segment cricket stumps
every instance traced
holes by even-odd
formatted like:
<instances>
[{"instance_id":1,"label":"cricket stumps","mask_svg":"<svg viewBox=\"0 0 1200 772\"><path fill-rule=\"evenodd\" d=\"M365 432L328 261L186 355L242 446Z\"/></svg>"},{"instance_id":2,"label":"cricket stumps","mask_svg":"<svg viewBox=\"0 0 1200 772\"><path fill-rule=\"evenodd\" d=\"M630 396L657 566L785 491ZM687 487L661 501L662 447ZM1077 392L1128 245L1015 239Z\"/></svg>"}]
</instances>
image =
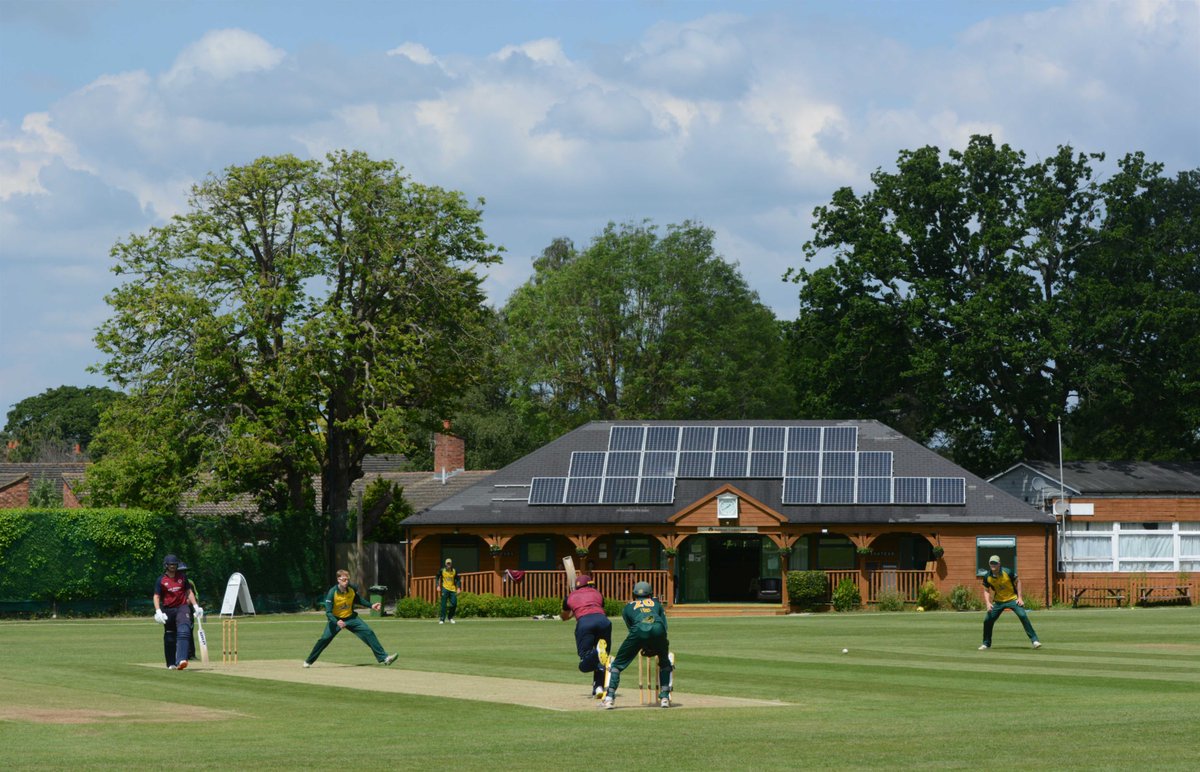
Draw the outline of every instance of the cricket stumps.
<instances>
[{"instance_id":1,"label":"cricket stumps","mask_svg":"<svg viewBox=\"0 0 1200 772\"><path fill-rule=\"evenodd\" d=\"M225 664L236 664L238 661L238 620L235 618L222 618L222 662Z\"/></svg>"},{"instance_id":2,"label":"cricket stumps","mask_svg":"<svg viewBox=\"0 0 1200 772\"><path fill-rule=\"evenodd\" d=\"M640 651L637 656L638 666L639 692L639 703L643 705L650 704L658 704L659 694L661 689L659 671L656 656L648 656Z\"/></svg>"}]
</instances>

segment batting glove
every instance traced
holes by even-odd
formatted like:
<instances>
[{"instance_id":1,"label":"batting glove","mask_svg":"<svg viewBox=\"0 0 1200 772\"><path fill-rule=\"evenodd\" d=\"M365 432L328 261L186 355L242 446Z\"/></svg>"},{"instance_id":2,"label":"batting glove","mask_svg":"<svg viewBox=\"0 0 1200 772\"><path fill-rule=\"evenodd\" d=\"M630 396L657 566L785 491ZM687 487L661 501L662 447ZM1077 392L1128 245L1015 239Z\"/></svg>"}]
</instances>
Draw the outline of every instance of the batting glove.
<instances>
[{"instance_id":1,"label":"batting glove","mask_svg":"<svg viewBox=\"0 0 1200 772\"><path fill-rule=\"evenodd\" d=\"M157 609L154 616L156 622L160 624L166 624L168 618L166 614L161 609Z\"/></svg>"},{"instance_id":2,"label":"batting glove","mask_svg":"<svg viewBox=\"0 0 1200 772\"><path fill-rule=\"evenodd\" d=\"M198 618L203 618L204 614L203 608L197 605L193 607L195 616Z\"/></svg>"}]
</instances>

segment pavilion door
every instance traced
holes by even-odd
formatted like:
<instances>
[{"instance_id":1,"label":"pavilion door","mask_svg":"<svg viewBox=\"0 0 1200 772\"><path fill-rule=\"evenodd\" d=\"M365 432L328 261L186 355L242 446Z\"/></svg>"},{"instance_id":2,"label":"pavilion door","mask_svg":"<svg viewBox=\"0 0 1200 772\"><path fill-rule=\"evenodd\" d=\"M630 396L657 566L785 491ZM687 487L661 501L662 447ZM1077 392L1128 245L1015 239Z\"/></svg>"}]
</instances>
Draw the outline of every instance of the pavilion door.
<instances>
[{"instance_id":1,"label":"pavilion door","mask_svg":"<svg viewBox=\"0 0 1200 772\"><path fill-rule=\"evenodd\" d=\"M679 558L682 562L681 570L682 592L681 602L686 603L706 602L709 600L708 585L709 564L708 559L708 540L703 536L693 536L684 543Z\"/></svg>"}]
</instances>

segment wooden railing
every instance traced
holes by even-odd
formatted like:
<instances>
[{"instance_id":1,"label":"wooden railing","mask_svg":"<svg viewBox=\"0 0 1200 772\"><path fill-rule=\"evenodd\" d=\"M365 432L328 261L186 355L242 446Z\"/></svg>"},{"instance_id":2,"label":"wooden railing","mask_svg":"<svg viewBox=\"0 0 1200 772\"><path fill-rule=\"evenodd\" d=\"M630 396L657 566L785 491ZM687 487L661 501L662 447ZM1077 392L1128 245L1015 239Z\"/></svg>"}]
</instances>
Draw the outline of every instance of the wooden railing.
<instances>
[{"instance_id":1,"label":"wooden railing","mask_svg":"<svg viewBox=\"0 0 1200 772\"><path fill-rule=\"evenodd\" d=\"M491 572L459 573L460 586L462 591L476 593L491 593L495 575ZM435 576L428 576L424 577L413 577L409 592L409 597L417 597L432 602L436 602L440 599L440 595Z\"/></svg>"},{"instance_id":2,"label":"wooden railing","mask_svg":"<svg viewBox=\"0 0 1200 772\"><path fill-rule=\"evenodd\" d=\"M1193 603L1200 595L1200 578L1172 573L1154 574L1131 574L1119 576L1104 575L1098 576L1081 573L1070 573L1054 578L1054 595L1057 602L1073 604L1083 602L1087 605L1113 607L1122 603L1129 605L1141 602L1157 602L1165 600L1186 600Z\"/></svg>"},{"instance_id":3,"label":"wooden railing","mask_svg":"<svg viewBox=\"0 0 1200 772\"><path fill-rule=\"evenodd\" d=\"M906 601L915 603L918 599L919 589L924 583L934 580L935 572L922 570L880 570L872 572L869 576L869 590L867 602L875 602L882 591L897 591Z\"/></svg>"},{"instance_id":4,"label":"wooden railing","mask_svg":"<svg viewBox=\"0 0 1200 772\"><path fill-rule=\"evenodd\" d=\"M616 599L623 602L632 599L632 590L635 583L642 581L650 583L653 589L653 595L671 606L668 584L670 573L664 570L599 570L591 574L596 587L606 599Z\"/></svg>"},{"instance_id":5,"label":"wooden railing","mask_svg":"<svg viewBox=\"0 0 1200 772\"><path fill-rule=\"evenodd\" d=\"M832 594L837 585L847 578L853 581L858 585L864 603L868 604L876 602L880 593L886 591L894 591L900 593L907 602L917 602L920 587L927 581L936 581L935 572L922 570L899 570L888 569L874 571L866 575L856 570L829 570L825 572L829 579L829 602L832 602Z\"/></svg>"},{"instance_id":6,"label":"wooden railing","mask_svg":"<svg viewBox=\"0 0 1200 772\"><path fill-rule=\"evenodd\" d=\"M651 584L655 596L665 600L669 598L669 572L664 570L602 570L591 573L594 584L604 597L610 599L627 600L632 598L632 589L636 582L645 581ZM524 572L520 581L505 581L501 583L501 594L505 597L521 597L527 599L546 597L564 597L567 592L567 580L565 570L530 570ZM461 591L475 593L492 593L496 576L491 572L459 573ZM434 602L440 598L435 576L413 577L410 587L410 596Z\"/></svg>"},{"instance_id":7,"label":"wooden railing","mask_svg":"<svg viewBox=\"0 0 1200 772\"><path fill-rule=\"evenodd\" d=\"M502 596L507 597L521 597L528 600L540 597L564 597L567 593L567 577L565 571L541 570L526 570L520 581L505 581L502 586Z\"/></svg>"}]
</instances>

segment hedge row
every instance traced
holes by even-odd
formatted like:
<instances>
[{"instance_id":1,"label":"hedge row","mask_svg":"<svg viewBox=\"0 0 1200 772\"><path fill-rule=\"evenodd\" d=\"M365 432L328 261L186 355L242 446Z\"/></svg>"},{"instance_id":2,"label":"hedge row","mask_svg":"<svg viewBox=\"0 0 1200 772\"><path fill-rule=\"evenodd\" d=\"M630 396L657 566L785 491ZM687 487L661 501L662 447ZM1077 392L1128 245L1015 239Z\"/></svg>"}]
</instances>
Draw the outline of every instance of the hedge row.
<instances>
[{"instance_id":1,"label":"hedge row","mask_svg":"<svg viewBox=\"0 0 1200 772\"><path fill-rule=\"evenodd\" d=\"M196 585L205 606L218 604L230 574L243 573L254 595L284 606L306 607L327 588L322 529L315 514L299 513L267 516L253 520L239 516L186 518L134 509L0 509L0 603L43 602L63 603L128 598L149 598L166 554L174 553L189 565L188 575Z\"/></svg>"},{"instance_id":2,"label":"hedge row","mask_svg":"<svg viewBox=\"0 0 1200 772\"><path fill-rule=\"evenodd\" d=\"M563 598L545 597L529 600L518 597L503 597L492 594L482 594L459 592L456 616L463 618L481 617L500 618L514 618L545 615L558 615L562 608ZM395 610L395 616L403 618L436 618L439 614L439 604L414 597L398 600ZM605 599L605 612L608 617L619 616L625 604L620 600Z\"/></svg>"}]
</instances>

